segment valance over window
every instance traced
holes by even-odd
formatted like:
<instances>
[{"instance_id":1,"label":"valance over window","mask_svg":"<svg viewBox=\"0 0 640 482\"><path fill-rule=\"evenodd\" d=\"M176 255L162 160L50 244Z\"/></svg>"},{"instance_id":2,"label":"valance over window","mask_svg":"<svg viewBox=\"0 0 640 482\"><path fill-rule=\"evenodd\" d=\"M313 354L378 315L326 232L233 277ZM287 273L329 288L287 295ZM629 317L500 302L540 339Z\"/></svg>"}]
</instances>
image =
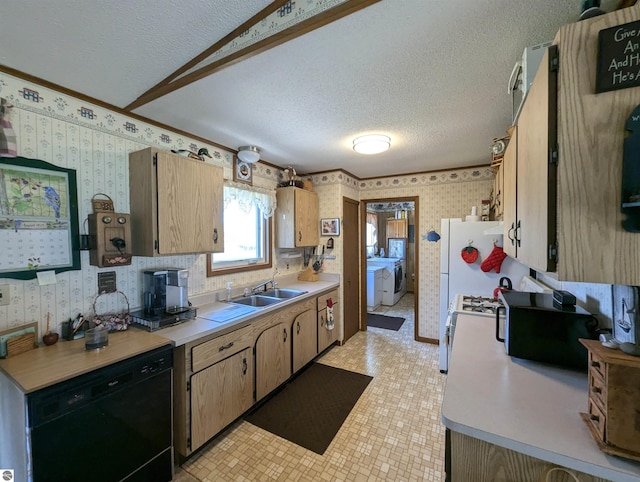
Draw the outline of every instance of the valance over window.
<instances>
[{"instance_id":1,"label":"valance over window","mask_svg":"<svg viewBox=\"0 0 640 482\"><path fill-rule=\"evenodd\" d=\"M259 208L264 218L268 218L272 216L276 208L277 203L275 190L271 190L259 187L247 185L230 181L225 181L223 194L226 207L230 202L237 201L241 208L249 212L254 205Z\"/></svg>"}]
</instances>

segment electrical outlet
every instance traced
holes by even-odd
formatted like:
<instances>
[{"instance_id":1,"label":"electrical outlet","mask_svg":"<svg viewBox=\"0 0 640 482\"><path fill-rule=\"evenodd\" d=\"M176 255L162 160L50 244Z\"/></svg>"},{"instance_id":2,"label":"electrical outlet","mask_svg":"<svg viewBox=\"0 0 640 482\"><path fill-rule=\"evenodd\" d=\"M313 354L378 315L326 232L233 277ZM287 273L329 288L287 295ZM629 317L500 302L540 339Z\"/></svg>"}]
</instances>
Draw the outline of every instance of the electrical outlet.
<instances>
[{"instance_id":1,"label":"electrical outlet","mask_svg":"<svg viewBox=\"0 0 640 482\"><path fill-rule=\"evenodd\" d=\"M9 283L4 285L0 285L0 306L5 306L10 304L10 287Z\"/></svg>"}]
</instances>

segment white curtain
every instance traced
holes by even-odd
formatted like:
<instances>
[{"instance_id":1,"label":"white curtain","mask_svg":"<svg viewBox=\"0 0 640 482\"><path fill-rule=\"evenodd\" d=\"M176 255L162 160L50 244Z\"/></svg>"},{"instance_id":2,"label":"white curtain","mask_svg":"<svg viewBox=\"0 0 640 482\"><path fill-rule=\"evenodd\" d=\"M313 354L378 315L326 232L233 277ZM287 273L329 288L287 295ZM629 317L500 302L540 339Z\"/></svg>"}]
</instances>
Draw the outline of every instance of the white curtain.
<instances>
[{"instance_id":1,"label":"white curtain","mask_svg":"<svg viewBox=\"0 0 640 482\"><path fill-rule=\"evenodd\" d=\"M240 183L236 183L232 181L225 181L223 194L225 206L232 201L237 201L243 210L249 212L252 206L256 205L262 212L264 218L268 218L272 216L276 208L276 195L275 190L271 190Z\"/></svg>"}]
</instances>

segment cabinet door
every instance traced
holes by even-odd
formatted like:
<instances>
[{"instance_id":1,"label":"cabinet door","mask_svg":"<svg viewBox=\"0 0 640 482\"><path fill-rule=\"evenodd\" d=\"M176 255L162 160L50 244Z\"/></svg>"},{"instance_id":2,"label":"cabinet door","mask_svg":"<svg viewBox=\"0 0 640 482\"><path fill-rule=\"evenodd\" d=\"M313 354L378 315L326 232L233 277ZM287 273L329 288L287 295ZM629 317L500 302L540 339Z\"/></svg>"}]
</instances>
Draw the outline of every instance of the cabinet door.
<instances>
[{"instance_id":1,"label":"cabinet door","mask_svg":"<svg viewBox=\"0 0 640 482\"><path fill-rule=\"evenodd\" d=\"M261 399L285 381L291 376L291 352L290 327L284 323L280 323L267 329L260 334L257 339L255 348L256 380L256 401Z\"/></svg>"},{"instance_id":2,"label":"cabinet door","mask_svg":"<svg viewBox=\"0 0 640 482\"><path fill-rule=\"evenodd\" d=\"M503 200L504 178L504 159L501 164L497 167L492 192L490 220L503 220Z\"/></svg>"},{"instance_id":3,"label":"cabinet door","mask_svg":"<svg viewBox=\"0 0 640 482\"><path fill-rule=\"evenodd\" d=\"M387 219L386 235L387 239L390 238L407 238L407 223L406 219Z\"/></svg>"},{"instance_id":4,"label":"cabinet door","mask_svg":"<svg viewBox=\"0 0 640 482\"><path fill-rule=\"evenodd\" d=\"M317 314L315 309L310 309L296 316L292 325L292 340L293 372L296 372L314 358L317 354Z\"/></svg>"},{"instance_id":5,"label":"cabinet door","mask_svg":"<svg viewBox=\"0 0 640 482\"><path fill-rule=\"evenodd\" d=\"M516 258L516 241L515 234L516 228L517 176L517 128L513 128L510 141L505 151L503 158L501 167L503 178L502 196L504 237L503 245L503 249L506 254L512 257Z\"/></svg>"},{"instance_id":6,"label":"cabinet door","mask_svg":"<svg viewBox=\"0 0 640 482\"><path fill-rule=\"evenodd\" d=\"M319 208L318 197L316 193L302 189L295 189L295 244L300 247L309 246L316 246L319 242Z\"/></svg>"},{"instance_id":7,"label":"cabinet door","mask_svg":"<svg viewBox=\"0 0 640 482\"><path fill-rule=\"evenodd\" d=\"M517 187L516 220L517 258L526 265L544 271L555 271L555 257L549 255L555 249L556 231L556 164L552 158L557 145L556 106L557 73L552 59L557 57L557 47L551 46L545 53L531 88L524 103L518 120L517 165Z\"/></svg>"},{"instance_id":8,"label":"cabinet door","mask_svg":"<svg viewBox=\"0 0 640 482\"><path fill-rule=\"evenodd\" d=\"M318 351L319 353L323 351L338 339L337 333L338 334L340 318L339 303L334 303L333 311L334 323L334 329L327 329L327 308L318 311Z\"/></svg>"},{"instance_id":9,"label":"cabinet door","mask_svg":"<svg viewBox=\"0 0 640 482\"><path fill-rule=\"evenodd\" d=\"M223 169L204 162L179 156L163 151L157 151L157 191L158 253L165 255L187 253L223 252L222 193L223 179Z\"/></svg>"},{"instance_id":10,"label":"cabinet door","mask_svg":"<svg viewBox=\"0 0 640 482\"><path fill-rule=\"evenodd\" d=\"M253 402L253 376L251 354L252 349L248 348L191 376L191 450L195 450L252 406Z\"/></svg>"}]
</instances>

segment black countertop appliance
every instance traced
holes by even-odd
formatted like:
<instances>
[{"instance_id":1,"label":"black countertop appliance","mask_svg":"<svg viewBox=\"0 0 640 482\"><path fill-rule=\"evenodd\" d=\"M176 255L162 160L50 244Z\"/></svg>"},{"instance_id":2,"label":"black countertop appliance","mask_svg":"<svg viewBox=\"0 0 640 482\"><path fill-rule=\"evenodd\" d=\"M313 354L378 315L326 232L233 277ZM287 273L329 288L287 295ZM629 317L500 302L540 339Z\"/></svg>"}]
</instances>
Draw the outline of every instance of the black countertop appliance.
<instances>
[{"instance_id":1,"label":"black countertop appliance","mask_svg":"<svg viewBox=\"0 0 640 482\"><path fill-rule=\"evenodd\" d=\"M513 357L542 362L564 367L582 370L587 370L587 349L577 340L582 339L597 339L598 321L593 315L582 308L574 305L562 305L554 300L553 293L535 293L511 291L500 293L504 306L498 308L496 314L496 339L505 344L507 354ZM500 313L504 313L504 338L500 337Z\"/></svg>"}]
</instances>

